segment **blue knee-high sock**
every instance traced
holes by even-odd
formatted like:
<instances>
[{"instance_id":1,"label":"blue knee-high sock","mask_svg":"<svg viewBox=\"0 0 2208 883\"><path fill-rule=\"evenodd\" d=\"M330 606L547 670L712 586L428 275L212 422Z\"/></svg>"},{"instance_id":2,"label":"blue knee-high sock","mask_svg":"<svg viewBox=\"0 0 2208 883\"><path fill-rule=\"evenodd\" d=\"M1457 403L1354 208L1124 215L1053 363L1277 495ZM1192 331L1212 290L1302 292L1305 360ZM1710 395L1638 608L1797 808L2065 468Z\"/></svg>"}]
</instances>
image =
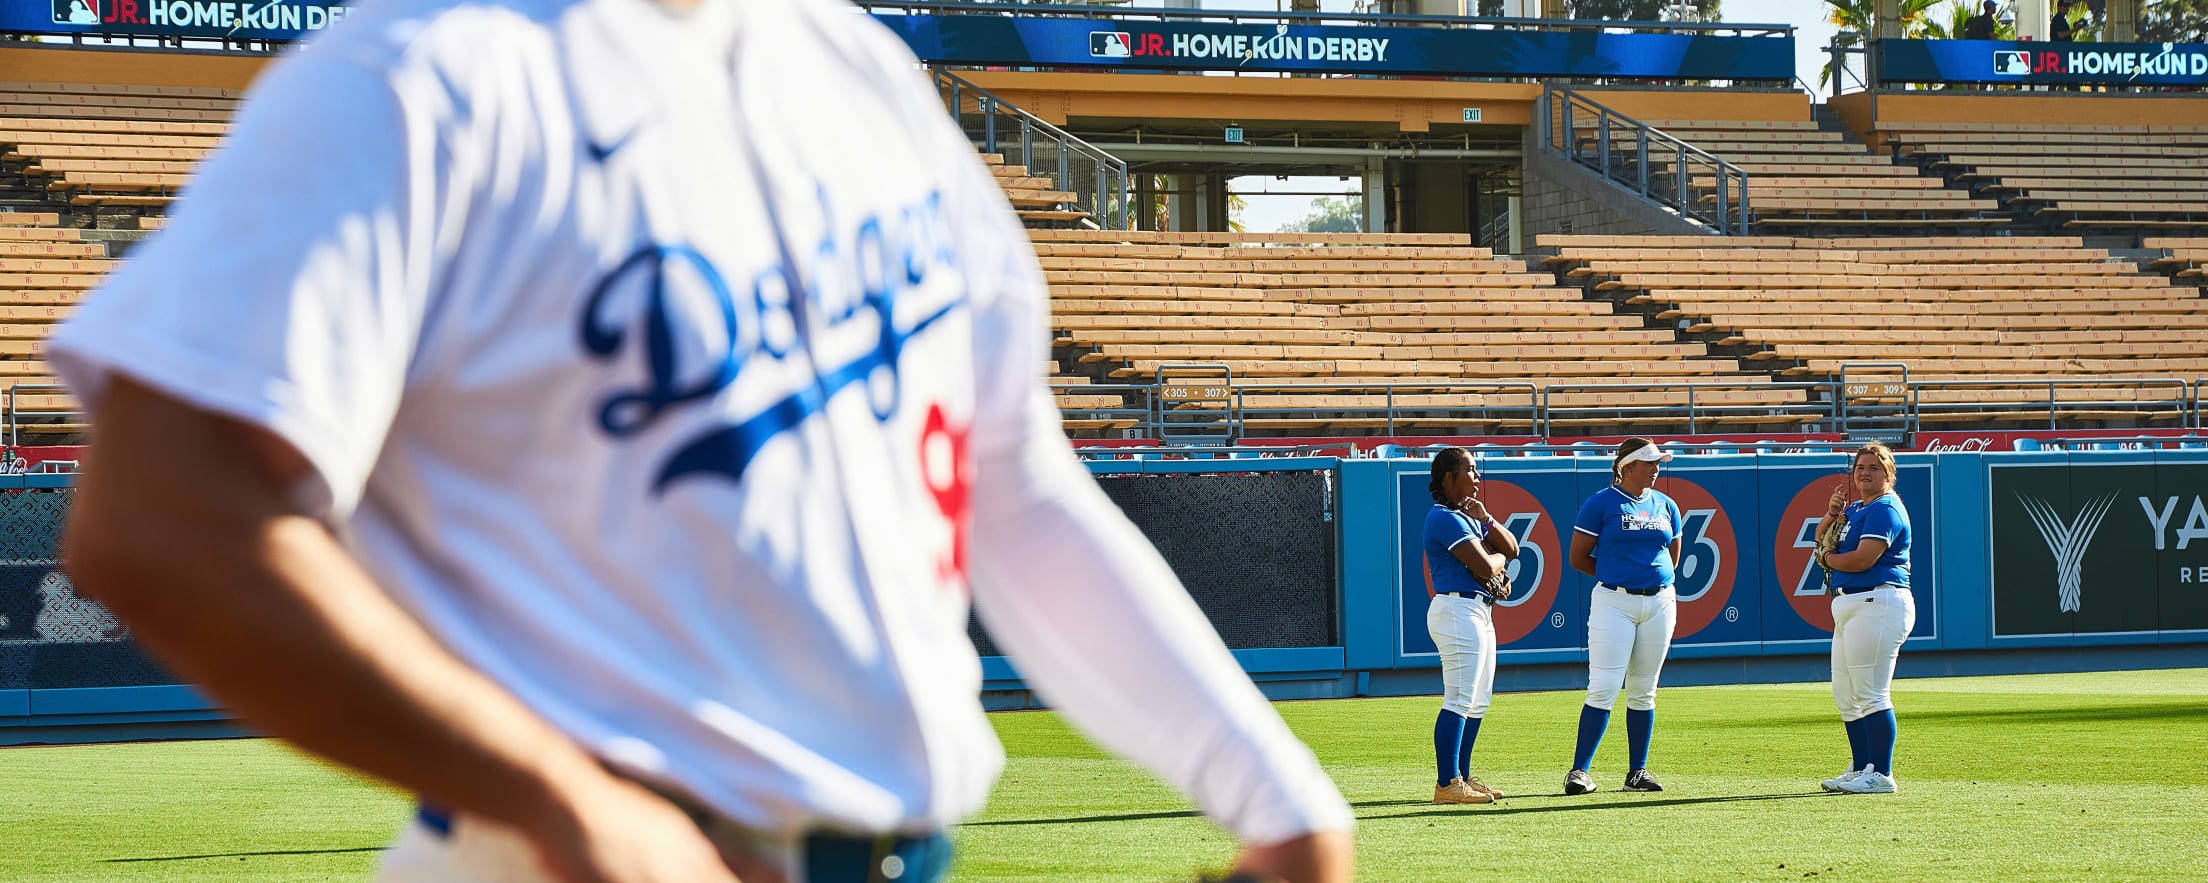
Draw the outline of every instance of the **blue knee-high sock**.
<instances>
[{"instance_id":1,"label":"blue knee-high sock","mask_svg":"<svg viewBox=\"0 0 2208 883\"><path fill-rule=\"evenodd\" d=\"M1868 763L1866 759L1865 740L1866 719L1844 721L1851 754L1850 771L1860 771Z\"/></svg>"},{"instance_id":2,"label":"blue knee-high sock","mask_svg":"<svg viewBox=\"0 0 2208 883\"><path fill-rule=\"evenodd\" d=\"M1626 716L1631 764L1629 770L1646 769L1653 726L1653 709L1641 710L1628 708Z\"/></svg>"},{"instance_id":3,"label":"blue knee-high sock","mask_svg":"<svg viewBox=\"0 0 2208 883\"><path fill-rule=\"evenodd\" d=\"M1471 773L1469 760L1472 754L1482 719L1478 717L1464 718L1464 729L1458 752L1456 770L1462 775L1469 778Z\"/></svg>"},{"instance_id":4,"label":"blue knee-high sock","mask_svg":"<svg viewBox=\"0 0 2208 883\"><path fill-rule=\"evenodd\" d=\"M1610 719L1610 711L1587 705L1582 708L1579 722L1573 769L1588 771Z\"/></svg>"},{"instance_id":5,"label":"blue knee-high sock","mask_svg":"<svg viewBox=\"0 0 2208 883\"><path fill-rule=\"evenodd\" d=\"M1444 707L1438 714L1434 729L1434 742L1437 765L1437 787L1446 786L1452 780L1462 775L1460 763L1460 747L1464 734L1466 718Z\"/></svg>"},{"instance_id":6,"label":"blue knee-high sock","mask_svg":"<svg viewBox=\"0 0 2208 883\"><path fill-rule=\"evenodd\" d=\"M1891 775L1893 758L1898 734L1897 722L1893 710L1888 708L1864 717L1867 761L1881 774Z\"/></svg>"}]
</instances>

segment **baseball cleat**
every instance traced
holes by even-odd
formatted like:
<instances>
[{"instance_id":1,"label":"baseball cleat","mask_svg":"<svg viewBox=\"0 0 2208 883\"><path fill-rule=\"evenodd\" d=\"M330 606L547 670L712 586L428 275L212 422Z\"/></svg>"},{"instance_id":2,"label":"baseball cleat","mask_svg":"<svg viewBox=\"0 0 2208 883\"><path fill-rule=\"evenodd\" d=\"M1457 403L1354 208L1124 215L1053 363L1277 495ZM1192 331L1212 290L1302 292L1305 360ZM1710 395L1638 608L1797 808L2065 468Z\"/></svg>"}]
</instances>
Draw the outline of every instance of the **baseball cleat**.
<instances>
[{"instance_id":1,"label":"baseball cleat","mask_svg":"<svg viewBox=\"0 0 2208 883\"><path fill-rule=\"evenodd\" d=\"M1824 791L1838 793L1843 791L1839 786L1860 776L1871 767L1867 766L1863 769L1852 769L1836 777L1825 780L1820 784Z\"/></svg>"},{"instance_id":2,"label":"baseball cleat","mask_svg":"<svg viewBox=\"0 0 2208 883\"><path fill-rule=\"evenodd\" d=\"M1891 776L1868 769L1855 778L1841 783L1837 786L1838 790L1845 793L1868 794L1890 794L1898 792L1898 784Z\"/></svg>"},{"instance_id":3,"label":"baseball cleat","mask_svg":"<svg viewBox=\"0 0 2208 883\"><path fill-rule=\"evenodd\" d=\"M1505 797L1504 793L1485 785L1485 784L1475 777L1467 777L1462 780L1469 789L1488 795L1492 800L1499 800Z\"/></svg>"},{"instance_id":4,"label":"baseball cleat","mask_svg":"<svg viewBox=\"0 0 2208 883\"><path fill-rule=\"evenodd\" d=\"M1564 791L1566 795L1579 795L1593 792L1597 790L1597 786L1589 773L1585 770L1573 769L1567 775L1564 785Z\"/></svg>"},{"instance_id":5,"label":"baseball cleat","mask_svg":"<svg viewBox=\"0 0 2208 883\"><path fill-rule=\"evenodd\" d=\"M1645 769L1637 769L1630 772L1625 779L1623 788L1628 791L1649 792L1660 792L1664 790L1654 777Z\"/></svg>"},{"instance_id":6,"label":"baseball cleat","mask_svg":"<svg viewBox=\"0 0 2208 883\"><path fill-rule=\"evenodd\" d=\"M1436 786L1432 803L1437 804L1484 804L1493 802L1495 798L1488 794L1470 787L1465 780L1460 778L1452 780L1447 786Z\"/></svg>"}]
</instances>

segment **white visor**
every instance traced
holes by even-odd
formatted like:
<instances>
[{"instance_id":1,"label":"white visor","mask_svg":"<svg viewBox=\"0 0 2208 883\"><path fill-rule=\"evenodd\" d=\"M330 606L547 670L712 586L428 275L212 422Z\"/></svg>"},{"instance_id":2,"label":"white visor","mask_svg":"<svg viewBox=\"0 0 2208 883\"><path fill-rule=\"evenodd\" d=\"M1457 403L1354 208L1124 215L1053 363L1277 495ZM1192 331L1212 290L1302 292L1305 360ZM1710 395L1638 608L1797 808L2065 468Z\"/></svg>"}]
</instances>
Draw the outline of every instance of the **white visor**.
<instances>
[{"instance_id":1,"label":"white visor","mask_svg":"<svg viewBox=\"0 0 2208 883\"><path fill-rule=\"evenodd\" d=\"M1638 449L1620 460L1620 464L1636 462L1668 462L1673 455L1662 450L1659 444L1652 444Z\"/></svg>"}]
</instances>

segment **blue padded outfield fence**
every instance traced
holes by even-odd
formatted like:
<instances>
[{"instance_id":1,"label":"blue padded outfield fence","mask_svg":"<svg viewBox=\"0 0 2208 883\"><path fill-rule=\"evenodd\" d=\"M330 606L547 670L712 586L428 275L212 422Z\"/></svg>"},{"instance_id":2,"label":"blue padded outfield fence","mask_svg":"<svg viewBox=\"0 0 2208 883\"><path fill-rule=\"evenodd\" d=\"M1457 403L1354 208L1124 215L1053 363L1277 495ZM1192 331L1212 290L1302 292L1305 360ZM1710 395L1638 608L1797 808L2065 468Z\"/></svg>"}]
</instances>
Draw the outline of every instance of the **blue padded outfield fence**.
<instances>
[{"instance_id":1,"label":"blue padded outfield fence","mask_svg":"<svg viewBox=\"0 0 2208 883\"><path fill-rule=\"evenodd\" d=\"M1901 454L1899 488L1914 521L1919 622L1903 654L1903 676L2208 665L2208 449ZM1427 505L1428 460L1411 458L1286 457L1258 459L1125 459L1090 462L1103 487L1159 545L1252 676L1277 699L1422 694L1439 689L1438 663L1424 631L1425 587L1415 532ZM1665 681L1674 684L1822 680L1826 672L1830 622L1820 575L1809 561L1809 531L1849 455L1832 453L1681 455L1658 482L1686 514L1679 627ZM75 595L55 564L54 542L71 493L65 475L0 475L0 665L0 744L237 735L221 711L144 659L103 609ZM1582 687L1589 580L1562 564L1570 520L1583 498L1610 481L1608 456L1482 456L1485 499L1526 550L1513 565L1518 594L1495 615L1502 652L1499 691ZM984 656L985 700L994 708L1033 704L1009 660Z\"/></svg>"}]
</instances>

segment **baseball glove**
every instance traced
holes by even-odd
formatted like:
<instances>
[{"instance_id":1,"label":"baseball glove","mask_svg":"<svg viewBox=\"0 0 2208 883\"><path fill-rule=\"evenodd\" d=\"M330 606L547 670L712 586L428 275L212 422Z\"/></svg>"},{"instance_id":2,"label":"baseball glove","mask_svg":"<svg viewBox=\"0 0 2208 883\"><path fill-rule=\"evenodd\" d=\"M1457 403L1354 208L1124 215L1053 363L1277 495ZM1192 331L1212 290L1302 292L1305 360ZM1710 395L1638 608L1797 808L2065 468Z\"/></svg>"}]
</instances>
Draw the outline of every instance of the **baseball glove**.
<instances>
[{"instance_id":1,"label":"baseball glove","mask_svg":"<svg viewBox=\"0 0 2208 883\"><path fill-rule=\"evenodd\" d=\"M1827 579L1829 583L1830 568L1826 560L1828 555L1835 550L1845 531L1845 519L1837 516L1829 516L1816 539L1813 559L1817 566L1827 572Z\"/></svg>"},{"instance_id":2,"label":"baseball glove","mask_svg":"<svg viewBox=\"0 0 2208 883\"><path fill-rule=\"evenodd\" d=\"M1487 580L1484 586L1494 597L1498 601L1508 601L1512 595L1514 589L1508 571L1499 571Z\"/></svg>"}]
</instances>

